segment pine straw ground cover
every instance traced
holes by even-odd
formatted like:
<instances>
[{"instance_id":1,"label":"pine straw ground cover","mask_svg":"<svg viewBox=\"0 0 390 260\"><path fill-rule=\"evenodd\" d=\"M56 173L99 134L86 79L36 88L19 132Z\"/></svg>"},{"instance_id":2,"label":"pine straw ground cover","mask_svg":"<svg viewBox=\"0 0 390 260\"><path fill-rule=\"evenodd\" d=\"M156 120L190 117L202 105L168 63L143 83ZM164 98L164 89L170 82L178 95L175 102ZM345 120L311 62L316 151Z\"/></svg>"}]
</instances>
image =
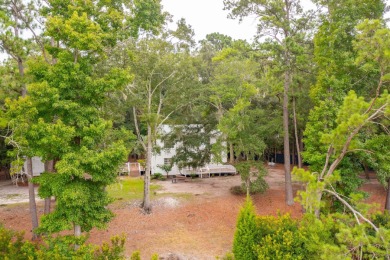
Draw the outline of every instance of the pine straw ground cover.
<instances>
[{"instance_id":1,"label":"pine straw ground cover","mask_svg":"<svg viewBox=\"0 0 390 260\"><path fill-rule=\"evenodd\" d=\"M89 242L99 244L105 241L109 241L110 237L117 234L124 234L126 238L126 252L128 256L136 250L140 250L142 259L150 259L154 252L162 256L167 256L172 253L180 256L184 259L213 259L217 256L221 256L232 250L233 237L238 213L245 199L245 196L237 196L229 194L229 188L240 183L239 175L231 177L218 177L207 179L197 179L193 181L183 182L173 184L169 181L160 181L154 182L155 187L152 192L153 210L152 215L144 215L138 206L141 202L140 197L131 199L125 198L121 195L117 198L122 198L110 206L116 216L105 230L93 230L90 235ZM301 207L297 203L292 207L285 206L284 187L284 178L282 166L278 166L269 169L269 174L266 178L271 188L263 194L253 196L253 202L259 215L277 215L279 210L281 214L288 212L295 218L301 217ZM31 226L28 211L28 204L20 204L0 207L0 222L7 228L26 231L25 238L29 239L31 235ZM385 200L385 191L376 180L372 180L362 188L372 195L370 201L380 203L383 207ZM38 205L40 213L44 210L41 201ZM295 192L300 186L295 184L294 188Z\"/></svg>"}]
</instances>

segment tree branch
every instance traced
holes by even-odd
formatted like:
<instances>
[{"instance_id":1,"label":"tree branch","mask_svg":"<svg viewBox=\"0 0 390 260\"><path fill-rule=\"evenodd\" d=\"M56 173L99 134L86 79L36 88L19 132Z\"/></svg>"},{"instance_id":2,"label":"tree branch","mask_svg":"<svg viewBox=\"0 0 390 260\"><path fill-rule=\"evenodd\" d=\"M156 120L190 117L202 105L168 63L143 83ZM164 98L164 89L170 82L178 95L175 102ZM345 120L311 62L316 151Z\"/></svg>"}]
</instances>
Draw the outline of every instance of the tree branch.
<instances>
[{"instance_id":1,"label":"tree branch","mask_svg":"<svg viewBox=\"0 0 390 260\"><path fill-rule=\"evenodd\" d=\"M379 230L370 220L365 217L359 212L356 210L345 200L337 193L333 191L326 189L324 189L324 191L329 193L336 197L339 201L343 203L354 215L357 220L357 222L359 225L361 224L358 218L359 217L372 226L375 231L378 232Z\"/></svg>"},{"instance_id":2,"label":"tree branch","mask_svg":"<svg viewBox=\"0 0 390 260\"><path fill-rule=\"evenodd\" d=\"M133 108L134 124L135 124L136 132L138 139L140 142L145 151L147 150L146 147L146 145L141 135L140 134L138 123L136 110L134 106Z\"/></svg>"}]
</instances>

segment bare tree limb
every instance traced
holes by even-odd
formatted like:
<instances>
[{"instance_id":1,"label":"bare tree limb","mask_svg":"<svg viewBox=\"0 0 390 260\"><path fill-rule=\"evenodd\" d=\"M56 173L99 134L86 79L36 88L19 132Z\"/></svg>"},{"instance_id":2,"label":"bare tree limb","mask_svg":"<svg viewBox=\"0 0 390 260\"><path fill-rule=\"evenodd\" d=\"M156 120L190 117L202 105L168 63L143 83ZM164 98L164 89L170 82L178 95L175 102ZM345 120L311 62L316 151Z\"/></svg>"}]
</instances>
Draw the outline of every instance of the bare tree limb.
<instances>
[{"instance_id":1,"label":"bare tree limb","mask_svg":"<svg viewBox=\"0 0 390 260\"><path fill-rule=\"evenodd\" d=\"M136 109L137 108L133 107L133 113L135 126L138 139L140 142L145 151L148 150L145 148L147 148L145 143L140 133L138 123Z\"/></svg>"},{"instance_id":2,"label":"bare tree limb","mask_svg":"<svg viewBox=\"0 0 390 260\"><path fill-rule=\"evenodd\" d=\"M374 225L370 220L365 217L359 212L356 210L345 200L336 192L326 189L323 190L336 197L339 201L343 203L354 215L357 220L357 222L360 226L361 223L358 218L359 217L372 226L375 231L378 232L379 230L379 228Z\"/></svg>"}]
</instances>

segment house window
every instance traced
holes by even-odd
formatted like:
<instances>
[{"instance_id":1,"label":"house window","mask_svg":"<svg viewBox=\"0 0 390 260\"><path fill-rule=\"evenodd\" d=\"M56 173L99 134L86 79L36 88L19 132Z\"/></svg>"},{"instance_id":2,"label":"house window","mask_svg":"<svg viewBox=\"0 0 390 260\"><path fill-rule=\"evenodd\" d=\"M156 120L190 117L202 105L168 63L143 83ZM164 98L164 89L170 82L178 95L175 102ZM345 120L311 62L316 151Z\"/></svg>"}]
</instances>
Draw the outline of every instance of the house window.
<instances>
[{"instance_id":1,"label":"house window","mask_svg":"<svg viewBox=\"0 0 390 260\"><path fill-rule=\"evenodd\" d=\"M164 158L164 165L171 165L171 158Z\"/></svg>"}]
</instances>

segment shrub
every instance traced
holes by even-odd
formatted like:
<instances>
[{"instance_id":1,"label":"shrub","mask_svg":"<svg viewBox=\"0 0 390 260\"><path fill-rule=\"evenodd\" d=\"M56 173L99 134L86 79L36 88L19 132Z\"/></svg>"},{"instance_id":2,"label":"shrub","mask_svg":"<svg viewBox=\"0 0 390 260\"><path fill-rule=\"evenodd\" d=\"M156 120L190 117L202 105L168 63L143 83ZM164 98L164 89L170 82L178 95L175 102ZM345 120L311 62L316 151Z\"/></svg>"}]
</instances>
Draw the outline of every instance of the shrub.
<instances>
[{"instance_id":1,"label":"shrub","mask_svg":"<svg viewBox=\"0 0 390 260\"><path fill-rule=\"evenodd\" d=\"M216 257L216 259L225 260L233 260L235 259L233 253L226 253L222 258L220 257Z\"/></svg>"},{"instance_id":2,"label":"shrub","mask_svg":"<svg viewBox=\"0 0 390 260\"><path fill-rule=\"evenodd\" d=\"M136 252L133 252L130 258L130 260L141 260L140 252L138 251L134 251Z\"/></svg>"},{"instance_id":3,"label":"shrub","mask_svg":"<svg viewBox=\"0 0 390 260\"><path fill-rule=\"evenodd\" d=\"M111 238L111 246L107 243L103 243L103 244L100 249L99 249L95 251L95 255L96 255L94 259L102 260L111 259L117 259L115 260L124 259L124 247L126 239L124 235L120 235L122 236L115 236Z\"/></svg>"},{"instance_id":4,"label":"shrub","mask_svg":"<svg viewBox=\"0 0 390 260\"><path fill-rule=\"evenodd\" d=\"M25 259L33 260L35 259L43 260L66 259L92 259L103 260L108 259L117 260L124 259L124 249L125 237L113 237L111 240L111 245L104 243L100 248L86 243L86 237L82 236L77 238L73 236L66 236L48 237L44 238L44 243L38 248L29 242L23 241L23 233L13 231L4 228L0 225L0 259L10 259L14 260ZM80 245L77 250L73 249L75 244Z\"/></svg>"},{"instance_id":5,"label":"shrub","mask_svg":"<svg viewBox=\"0 0 390 260\"><path fill-rule=\"evenodd\" d=\"M259 259L279 260L288 259L309 259L305 246L304 241L299 231L299 226L297 221L292 219L288 214L283 216L275 217L270 216L258 218L258 231L260 234L261 238L256 248Z\"/></svg>"},{"instance_id":6,"label":"shrub","mask_svg":"<svg viewBox=\"0 0 390 260\"><path fill-rule=\"evenodd\" d=\"M167 178L165 177L164 177L162 173L159 173L158 172L154 173L151 177L151 179L165 180Z\"/></svg>"},{"instance_id":7,"label":"shrub","mask_svg":"<svg viewBox=\"0 0 390 260\"><path fill-rule=\"evenodd\" d=\"M246 189L242 189L244 188L240 185L236 185L238 186L234 186L230 188L230 192L234 195L242 195L246 194Z\"/></svg>"},{"instance_id":8,"label":"shrub","mask_svg":"<svg viewBox=\"0 0 390 260\"><path fill-rule=\"evenodd\" d=\"M0 225L0 259L13 259L17 260L21 259L29 259L29 257L36 259L35 249L34 245L29 242L23 242L23 233L9 230Z\"/></svg>"},{"instance_id":9,"label":"shrub","mask_svg":"<svg viewBox=\"0 0 390 260\"><path fill-rule=\"evenodd\" d=\"M233 252L235 259L240 260L245 260L258 259L257 253L255 247L259 240L259 235L256 222L256 216L254 207L252 202L249 196L248 196L244 205L239 214L237 224L236 231L234 236L233 247Z\"/></svg>"}]
</instances>

